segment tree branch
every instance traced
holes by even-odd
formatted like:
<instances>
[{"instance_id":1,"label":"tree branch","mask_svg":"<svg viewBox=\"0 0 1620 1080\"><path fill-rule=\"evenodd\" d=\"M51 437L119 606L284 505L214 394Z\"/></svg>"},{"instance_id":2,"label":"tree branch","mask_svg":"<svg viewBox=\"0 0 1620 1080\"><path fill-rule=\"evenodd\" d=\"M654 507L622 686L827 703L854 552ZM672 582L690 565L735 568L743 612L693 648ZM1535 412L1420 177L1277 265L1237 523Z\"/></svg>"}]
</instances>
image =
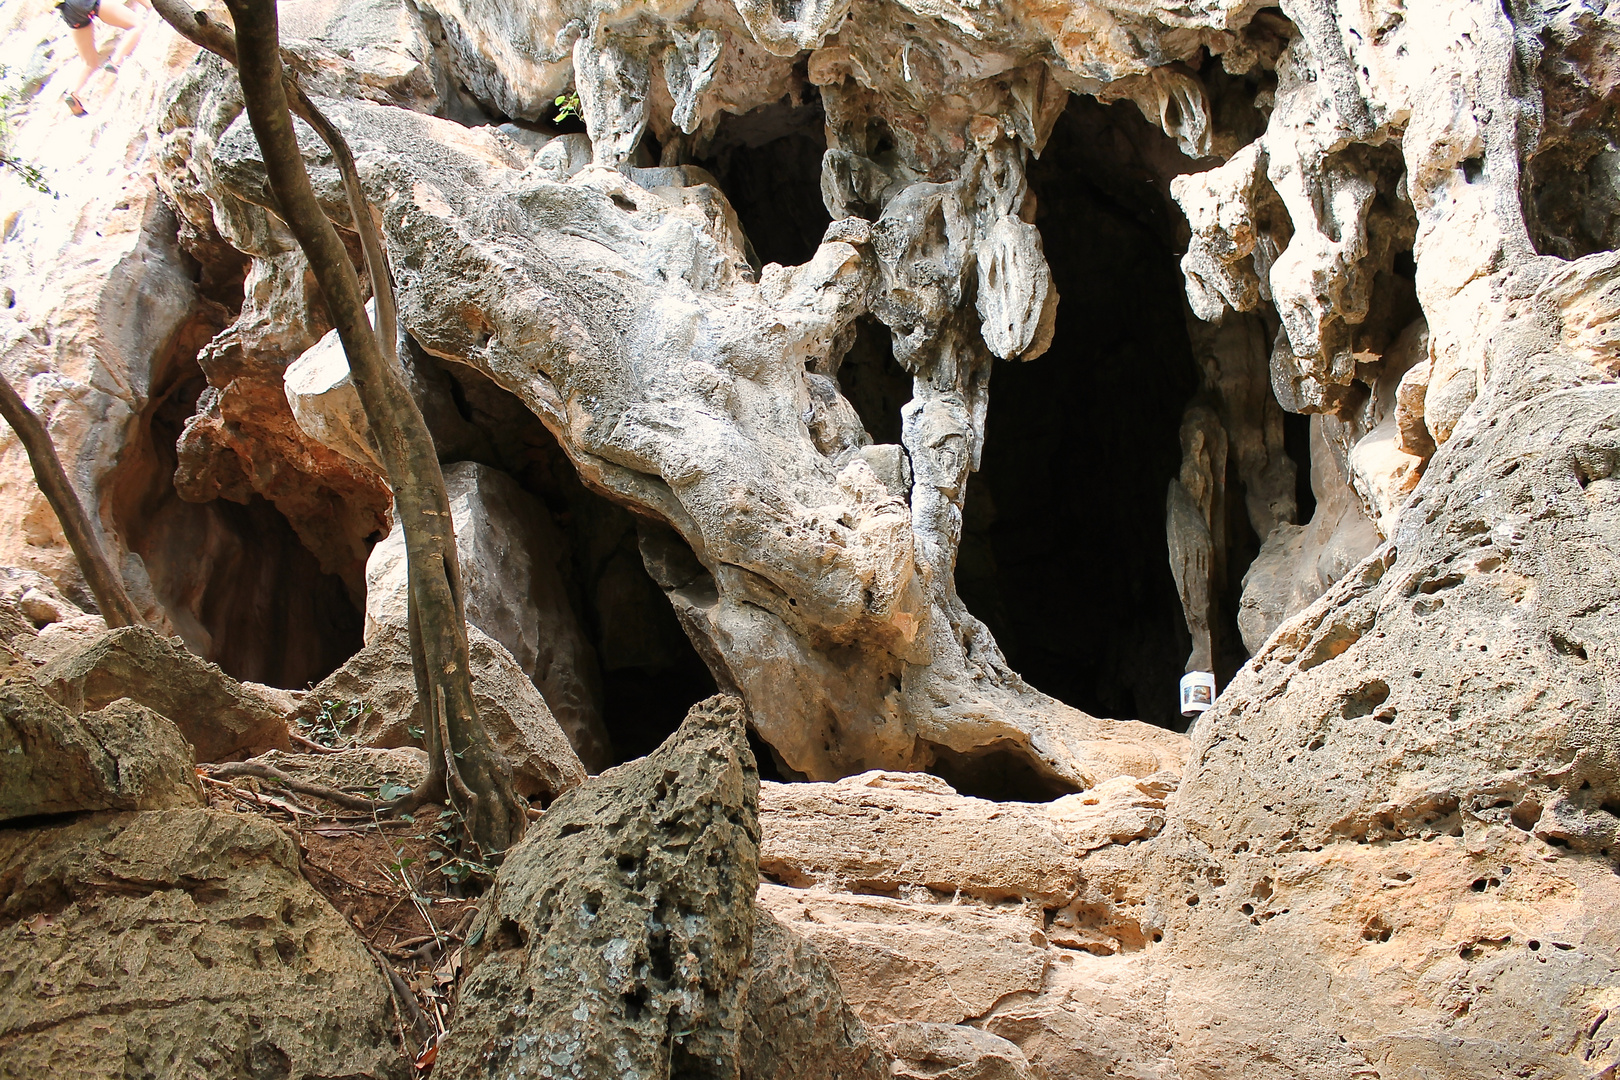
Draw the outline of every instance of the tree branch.
<instances>
[{"instance_id":1,"label":"tree branch","mask_svg":"<svg viewBox=\"0 0 1620 1080\"><path fill-rule=\"evenodd\" d=\"M26 405L8 381L0 375L0 415L16 434L26 450L38 486L54 510L82 573L107 625L113 627L140 625L141 621L119 575L110 564L79 498L68 480L48 432L40 418Z\"/></svg>"}]
</instances>

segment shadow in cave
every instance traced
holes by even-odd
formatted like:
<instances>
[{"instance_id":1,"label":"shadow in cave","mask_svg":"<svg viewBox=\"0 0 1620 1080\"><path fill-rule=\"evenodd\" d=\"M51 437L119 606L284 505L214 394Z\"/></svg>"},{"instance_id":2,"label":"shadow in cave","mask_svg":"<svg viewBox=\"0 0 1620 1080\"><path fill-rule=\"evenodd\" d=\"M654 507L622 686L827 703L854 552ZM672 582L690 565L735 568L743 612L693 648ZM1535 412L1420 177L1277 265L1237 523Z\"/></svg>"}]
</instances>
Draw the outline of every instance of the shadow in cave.
<instances>
[{"instance_id":1,"label":"shadow in cave","mask_svg":"<svg viewBox=\"0 0 1620 1080\"><path fill-rule=\"evenodd\" d=\"M154 368L151 401L141 422L143 434L130 442L111 482L113 518L130 549L142 558L155 594L188 647L235 678L286 688L302 688L322 680L362 647L363 616L341 577L323 572L316 556L304 546L285 517L270 502L254 494L243 505L220 498L203 504L182 500L175 487L176 444L207 383L195 359L202 346L228 322L221 309L203 305Z\"/></svg>"},{"instance_id":2,"label":"shadow in cave","mask_svg":"<svg viewBox=\"0 0 1620 1080\"><path fill-rule=\"evenodd\" d=\"M803 264L813 256L831 220L822 201L820 182L825 142L824 114L817 88L806 85L802 104L789 97L741 115L724 115L713 137L701 148L692 162L710 172L730 201L758 264L775 262L787 266Z\"/></svg>"},{"instance_id":3,"label":"shadow in cave","mask_svg":"<svg viewBox=\"0 0 1620 1080\"><path fill-rule=\"evenodd\" d=\"M562 563L570 607L593 648L599 671L604 721L613 744L613 761L624 762L651 752L678 728L691 705L717 692L714 679L683 631L667 598L645 569L638 544L638 518L618 504L585 486L554 436L518 398L472 367L440 361L413 347L409 352L422 392L418 397L444 462L475 461L508 474L549 513L568 548Z\"/></svg>"},{"instance_id":4,"label":"shadow in cave","mask_svg":"<svg viewBox=\"0 0 1620 1080\"><path fill-rule=\"evenodd\" d=\"M1175 213L1154 163L1179 152L1129 104L1108 106L1077 96L1063 114L1042 157L1030 165L1030 185L1037 198L1037 220L1060 299L1054 345L1044 356L1026 363L997 363L992 381L982 468L969 480L956 581L963 601L991 628L1012 666L1037 688L1091 714L1184 729L1175 694L1191 644L1169 564L1165 522L1166 486L1179 473L1181 415L1200 383L1185 324Z\"/></svg>"}]
</instances>

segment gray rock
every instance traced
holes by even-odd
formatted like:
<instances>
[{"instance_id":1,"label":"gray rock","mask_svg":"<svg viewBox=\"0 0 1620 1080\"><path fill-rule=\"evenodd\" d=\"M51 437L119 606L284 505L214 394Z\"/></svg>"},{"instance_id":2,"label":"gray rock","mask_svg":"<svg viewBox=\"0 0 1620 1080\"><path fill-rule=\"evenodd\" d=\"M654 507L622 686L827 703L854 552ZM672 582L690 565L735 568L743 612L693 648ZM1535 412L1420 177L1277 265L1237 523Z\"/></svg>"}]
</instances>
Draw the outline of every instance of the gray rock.
<instances>
[{"instance_id":1,"label":"gray rock","mask_svg":"<svg viewBox=\"0 0 1620 1080\"><path fill-rule=\"evenodd\" d=\"M212 762L242 758L269 748L288 748L287 730L283 718L285 698L230 678L218 667L190 653L175 639L167 639L144 627L124 627L95 636L59 654L35 674L50 695L73 712L94 711L124 697L168 717L195 749L197 762Z\"/></svg>"},{"instance_id":2,"label":"gray rock","mask_svg":"<svg viewBox=\"0 0 1620 1080\"><path fill-rule=\"evenodd\" d=\"M601 716L602 695L596 654L570 603L564 577L568 558L567 542L544 506L503 472L468 460L445 466L444 477L451 508L468 622L502 645L539 690L552 715L587 768L597 772L613 761L610 740ZM383 627L404 628L408 620L408 583L403 529L396 521L393 531L373 548L366 569L366 637L371 641Z\"/></svg>"},{"instance_id":3,"label":"gray rock","mask_svg":"<svg viewBox=\"0 0 1620 1080\"><path fill-rule=\"evenodd\" d=\"M195 773L193 751L176 726L166 718L129 700L119 700L97 711L74 715L48 696L31 679L21 678L0 682L0 820L90 810L151 810L204 805L204 796Z\"/></svg>"},{"instance_id":4,"label":"gray rock","mask_svg":"<svg viewBox=\"0 0 1620 1080\"><path fill-rule=\"evenodd\" d=\"M753 896L758 877L757 773L739 700L720 696L694 706L679 730L653 754L604 773L561 797L507 857L473 927L456 1023L441 1047L438 1068L456 1077L532 1075L737 1077L748 962L755 923Z\"/></svg>"}]
</instances>

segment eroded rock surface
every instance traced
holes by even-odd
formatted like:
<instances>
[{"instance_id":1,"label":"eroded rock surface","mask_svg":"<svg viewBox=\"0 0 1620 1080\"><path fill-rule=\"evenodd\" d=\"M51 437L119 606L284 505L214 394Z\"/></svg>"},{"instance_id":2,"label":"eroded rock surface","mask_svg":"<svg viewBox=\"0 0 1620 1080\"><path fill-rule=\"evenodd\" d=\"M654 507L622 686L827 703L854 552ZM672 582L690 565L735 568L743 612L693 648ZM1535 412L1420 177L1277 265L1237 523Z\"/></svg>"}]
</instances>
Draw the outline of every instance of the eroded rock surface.
<instances>
[{"instance_id":1,"label":"eroded rock surface","mask_svg":"<svg viewBox=\"0 0 1620 1080\"><path fill-rule=\"evenodd\" d=\"M166 718L129 700L118 700L101 709L74 715L51 698L26 676L0 685L0 820L91 810L149 810L202 806L204 801L191 747L174 724Z\"/></svg>"},{"instance_id":2,"label":"eroded rock surface","mask_svg":"<svg viewBox=\"0 0 1620 1080\"><path fill-rule=\"evenodd\" d=\"M611 770L556 802L522 845L508 855L473 932L481 938L470 954L457 1023L441 1052L442 1066L453 1075L492 1076L543 1071L735 1076L743 1006L743 982L754 923L750 895L757 872L757 774L746 743L740 702L720 697L696 708L669 742L645 759Z\"/></svg>"},{"instance_id":3,"label":"eroded rock surface","mask_svg":"<svg viewBox=\"0 0 1620 1080\"><path fill-rule=\"evenodd\" d=\"M78 647L62 652L35 675L49 693L72 711L97 710L123 697L144 705L172 720L196 750L196 760L204 762L230 760L271 748L288 749L287 728L282 718L288 702L282 694L238 682L185 649L177 640L164 638L144 627L125 627L90 638Z\"/></svg>"},{"instance_id":4,"label":"eroded rock surface","mask_svg":"<svg viewBox=\"0 0 1620 1080\"><path fill-rule=\"evenodd\" d=\"M18 1078L206 1075L244 1080L266 1076L404 1078L411 1069L392 1044L393 1017L388 985L350 926L301 878L295 846L278 828L256 817L198 809L171 809L143 813L98 815L55 828L3 831L0 840L0 1075Z\"/></svg>"}]
</instances>

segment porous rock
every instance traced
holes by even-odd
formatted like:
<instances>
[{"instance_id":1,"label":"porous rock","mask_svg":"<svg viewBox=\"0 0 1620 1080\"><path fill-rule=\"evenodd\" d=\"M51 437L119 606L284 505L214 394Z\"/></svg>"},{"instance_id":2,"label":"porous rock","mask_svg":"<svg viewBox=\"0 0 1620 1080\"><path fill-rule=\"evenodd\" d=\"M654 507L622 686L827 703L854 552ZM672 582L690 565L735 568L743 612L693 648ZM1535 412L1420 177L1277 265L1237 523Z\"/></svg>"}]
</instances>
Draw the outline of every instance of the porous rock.
<instances>
[{"instance_id":1,"label":"porous rock","mask_svg":"<svg viewBox=\"0 0 1620 1080\"><path fill-rule=\"evenodd\" d=\"M440 1067L455 1076L647 1076L736 1077L755 915L752 900L758 873L757 771L747 743L741 702L718 696L694 707L678 731L652 755L604 773L560 798L506 859L470 935L474 938L455 1024L440 1050Z\"/></svg>"},{"instance_id":2,"label":"porous rock","mask_svg":"<svg viewBox=\"0 0 1620 1080\"><path fill-rule=\"evenodd\" d=\"M146 627L123 627L86 640L77 647L61 652L35 674L48 693L72 711L93 711L124 697L170 718L195 749L197 762L228 761L267 749L288 747L284 696L235 681L215 666L190 653L177 639L166 639Z\"/></svg>"},{"instance_id":3,"label":"porous rock","mask_svg":"<svg viewBox=\"0 0 1620 1080\"><path fill-rule=\"evenodd\" d=\"M205 799L195 773L192 749L172 721L127 699L114 702L101 709L74 715L48 696L29 678L0 681L0 820L90 810L147 810L202 806Z\"/></svg>"},{"instance_id":4,"label":"porous rock","mask_svg":"<svg viewBox=\"0 0 1620 1080\"><path fill-rule=\"evenodd\" d=\"M510 763L518 790L527 798L552 798L583 780L586 771L534 686L504 647L471 625L468 634L473 693L479 716L495 745ZM360 706L352 726L343 728L341 736L353 744L389 748L420 744L424 713L419 707L406 627L391 626L381 629L368 644L318 686L289 714L288 723L312 726L324 708L346 720L350 704Z\"/></svg>"},{"instance_id":5,"label":"porous rock","mask_svg":"<svg viewBox=\"0 0 1620 1080\"><path fill-rule=\"evenodd\" d=\"M0 831L0 1077L12 1078L71 1077L81 1080L122 1080L130 1076L205 1076L237 1080L334 1077L401 1080L412 1071L391 1040L394 1023L388 985L352 929L302 878L294 845L278 828L255 816L195 808L92 816L61 827Z\"/></svg>"}]
</instances>

